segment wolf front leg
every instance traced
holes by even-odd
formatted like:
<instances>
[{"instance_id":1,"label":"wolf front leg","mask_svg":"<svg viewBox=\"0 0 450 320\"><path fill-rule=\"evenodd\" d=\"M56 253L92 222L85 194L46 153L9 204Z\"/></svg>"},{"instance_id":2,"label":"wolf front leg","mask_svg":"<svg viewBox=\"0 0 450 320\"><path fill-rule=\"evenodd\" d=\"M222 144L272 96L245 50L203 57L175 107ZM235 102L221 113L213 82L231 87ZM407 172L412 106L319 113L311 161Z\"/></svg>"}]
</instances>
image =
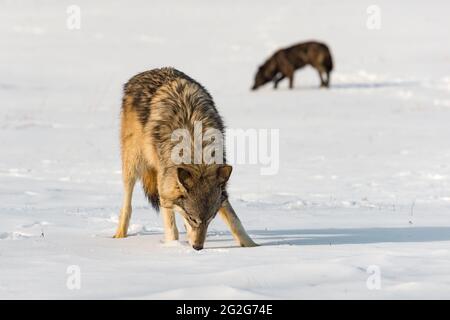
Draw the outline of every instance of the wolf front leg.
<instances>
[{"instance_id":1,"label":"wolf front leg","mask_svg":"<svg viewBox=\"0 0 450 320\"><path fill-rule=\"evenodd\" d=\"M293 88L294 76L295 67L291 64L284 51L280 51L276 56L276 59L279 71L287 78L289 79L289 88L291 89Z\"/></svg>"},{"instance_id":2,"label":"wolf front leg","mask_svg":"<svg viewBox=\"0 0 450 320\"><path fill-rule=\"evenodd\" d=\"M178 240L179 236L177 227L176 225L175 216L174 212L172 208L168 208L162 207L161 210L163 218L164 224L165 241L169 241Z\"/></svg>"},{"instance_id":3,"label":"wolf front leg","mask_svg":"<svg viewBox=\"0 0 450 320\"><path fill-rule=\"evenodd\" d=\"M282 74L280 74L274 79L273 83L274 81L274 89L277 89L278 87L279 82L283 80L286 77Z\"/></svg>"},{"instance_id":4,"label":"wolf front leg","mask_svg":"<svg viewBox=\"0 0 450 320\"><path fill-rule=\"evenodd\" d=\"M132 206L131 206L133 190L135 185L136 179L134 176L130 176L126 175L128 176L124 176L124 194L123 203L121 211L119 220L119 224L114 238L123 238L127 236L127 232L132 211Z\"/></svg>"},{"instance_id":5,"label":"wolf front leg","mask_svg":"<svg viewBox=\"0 0 450 320\"><path fill-rule=\"evenodd\" d=\"M189 223L187 219L183 216L185 231L186 229L186 236L189 243L191 245L193 244L192 233L192 228Z\"/></svg>"},{"instance_id":6,"label":"wolf front leg","mask_svg":"<svg viewBox=\"0 0 450 320\"><path fill-rule=\"evenodd\" d=\"M230 229L232 234L239 244L243 247L251 247L258 246L250 237L245 230L241 222L228 200L227 199L219 210L219 214L224 220Z\"/></svg>"},{"instance_id":7,"label":"wolf front leg","mask_svg":"<svg viewBox=\"0 0 450 320\"><path fill-rule=\"evenodd\" d=\"M294 72L291 72L288 77L289 79L289 89L293 89L294 79Z\"/></svg>"}]
</instances>

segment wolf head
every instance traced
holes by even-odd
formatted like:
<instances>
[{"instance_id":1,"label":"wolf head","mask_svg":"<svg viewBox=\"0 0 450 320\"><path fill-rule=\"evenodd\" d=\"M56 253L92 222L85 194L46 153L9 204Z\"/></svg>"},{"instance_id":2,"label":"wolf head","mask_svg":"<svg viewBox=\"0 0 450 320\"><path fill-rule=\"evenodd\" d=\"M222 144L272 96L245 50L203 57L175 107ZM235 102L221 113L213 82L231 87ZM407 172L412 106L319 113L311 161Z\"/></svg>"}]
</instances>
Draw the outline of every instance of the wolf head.
<instances>
[{"instance_id":1,"label":"wolf head","mask_svg":"<svg viewBox=\"0 0 450 320\"><path fill-rule=\"evenodd\" d=\"M252 90L255 90L265 84L271 81L273 79L268 76L266 70L265 72L264 66L260 66L255 76L254 84L252 88Z\"/></svg>"},{"instance_id":2,"label":"wolf head","mask_svg":"<svg viewBox=\"0 0 450 320\"><path fill-rule=\"evenodd\" d=\"M255 90L265 84L273 80L273 79L277 73L277 64L275 58L271 58L259 67L257 72L255 76L254 84L251 90Z\"/></svg>"},{"instance_id":3,"label":"wolf head","mask_svg":"<svg viewBox=\"0 0 450 320\"><path fill-rule=\"evenodd\" d=\"M161 198L162 203L174 206L178 208L184 219L188 237L190 244L197 250L202 250L205 240L208 226L215 216L222 204L227 199L226 184L232 171L232 167L228 165L222 165L212 164L214 165L192 166L180 166L170 169L171 173L167 175L163 182Z\"/></svg>"}]
</instances>

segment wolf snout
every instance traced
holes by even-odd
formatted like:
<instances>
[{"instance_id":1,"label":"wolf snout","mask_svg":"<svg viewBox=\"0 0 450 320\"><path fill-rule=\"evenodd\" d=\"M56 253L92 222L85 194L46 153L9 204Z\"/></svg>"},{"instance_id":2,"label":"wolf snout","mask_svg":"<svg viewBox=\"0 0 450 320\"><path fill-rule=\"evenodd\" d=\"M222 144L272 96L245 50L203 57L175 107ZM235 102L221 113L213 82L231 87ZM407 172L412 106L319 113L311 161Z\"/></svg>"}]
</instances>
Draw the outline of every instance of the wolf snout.
<instances>
[{"instance_id":1,"label":"wolf snout","mask_svg":"<svg viewBox=\"0 0 450 320\"><path fill-rule=\"evenodd\" d=\"M196 250L198 251L203 249L203 245L193 245L192 247Z\"/></svg>"}]
</instances>

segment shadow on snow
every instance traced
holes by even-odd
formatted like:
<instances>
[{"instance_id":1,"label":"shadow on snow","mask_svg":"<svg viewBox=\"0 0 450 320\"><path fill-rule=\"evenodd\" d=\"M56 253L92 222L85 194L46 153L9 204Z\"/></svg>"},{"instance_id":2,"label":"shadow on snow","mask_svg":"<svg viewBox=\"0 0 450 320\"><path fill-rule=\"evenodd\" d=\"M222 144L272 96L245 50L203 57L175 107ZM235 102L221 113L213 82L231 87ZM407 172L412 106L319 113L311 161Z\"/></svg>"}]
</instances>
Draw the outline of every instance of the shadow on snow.
<instances>
[{"instance_id":1,"label":"shadow on snow","mask_svg":"<svg viewBox=\"0 0 450 320\"><path fill-rule=\"evenodd\" d=\"M299 229L277 230L253 230L249 232L256 242L264 246L271 245L328 245L355 244L387 243L398 242L421 242L450 241L450 227L407 227L405 228L359 228L337 229Z\"/></svg>"}]
</instances>

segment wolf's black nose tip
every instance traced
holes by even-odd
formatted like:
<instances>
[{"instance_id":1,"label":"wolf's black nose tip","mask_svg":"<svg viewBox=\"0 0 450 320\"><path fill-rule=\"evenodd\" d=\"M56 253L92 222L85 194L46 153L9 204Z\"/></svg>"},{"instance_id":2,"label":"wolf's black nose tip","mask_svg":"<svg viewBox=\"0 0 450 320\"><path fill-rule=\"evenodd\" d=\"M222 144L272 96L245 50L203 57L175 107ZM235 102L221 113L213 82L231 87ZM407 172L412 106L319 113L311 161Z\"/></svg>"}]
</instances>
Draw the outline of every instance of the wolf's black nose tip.
<instances>
[{"instance_id":1,"label":"wolf's black nose tip","mask_svg":"<svg viewBox=\"0 0 450 320\"><path fill-rule=\"evenodd\" d=\"M196 250L202 250L203 248L203 246L197 245L193 245L193 248Z\"/></svg>"}]
</instances>

